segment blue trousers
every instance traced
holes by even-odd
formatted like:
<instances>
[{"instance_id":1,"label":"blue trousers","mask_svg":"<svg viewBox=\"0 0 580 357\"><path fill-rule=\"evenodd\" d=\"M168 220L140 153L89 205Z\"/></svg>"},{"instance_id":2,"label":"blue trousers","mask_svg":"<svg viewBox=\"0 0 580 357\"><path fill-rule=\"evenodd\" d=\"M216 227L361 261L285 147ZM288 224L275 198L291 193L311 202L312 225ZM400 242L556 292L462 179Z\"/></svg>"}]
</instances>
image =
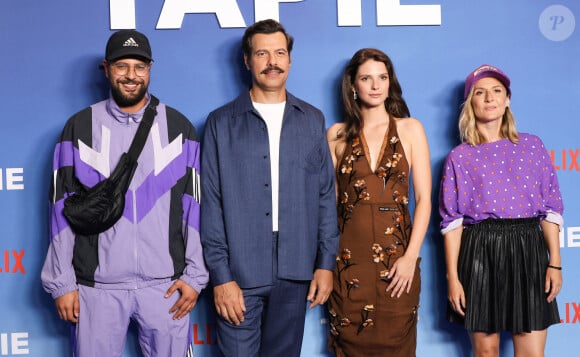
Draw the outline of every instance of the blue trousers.
<instances>
[{"instance_id":1,"label":"blue trousers","mask_svg":"<svg viewBox=\"0 0 580 357\"><path fill-rule=\"evenodd\" d=\"M300 357L307 304L306 298L311 281L294 281L278 279L276 274L277 270L277 251L275 247L273 270L274 281L273 285L248 289L242 289L246 308L244 315L244 321L238 326L229 323L218 316L217 326L218 344L222 355L228 357L270 357L275 356ZM278 235L274 234L274 238L276 243Z\"/></svg>"}]
</instances>

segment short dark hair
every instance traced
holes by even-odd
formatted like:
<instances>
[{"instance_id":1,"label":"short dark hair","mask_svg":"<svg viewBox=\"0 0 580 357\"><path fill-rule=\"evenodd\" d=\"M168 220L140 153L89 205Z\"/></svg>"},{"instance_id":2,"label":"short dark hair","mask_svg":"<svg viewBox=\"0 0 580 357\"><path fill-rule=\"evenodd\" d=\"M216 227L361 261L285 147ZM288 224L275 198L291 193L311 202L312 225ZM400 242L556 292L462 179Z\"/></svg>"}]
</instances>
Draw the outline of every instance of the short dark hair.
<instances>
[{"instance_id":1,"label":"short dark hair","mask_svg":"<svg viewBox=\"0 0 580 357\"><path fill-rule=\"evenodd\" d=\"M255 23L246 29L242 41L242 48L243 54L247 57L251 57L252 47L252 37L256 34L272 34L277 32L281 32L286 37L287 43L287 47L288 53L291 53L294 41L293 37L288 34L283 26L279 22L272 19L267 19Z\"/></svg>"}]
</instances>

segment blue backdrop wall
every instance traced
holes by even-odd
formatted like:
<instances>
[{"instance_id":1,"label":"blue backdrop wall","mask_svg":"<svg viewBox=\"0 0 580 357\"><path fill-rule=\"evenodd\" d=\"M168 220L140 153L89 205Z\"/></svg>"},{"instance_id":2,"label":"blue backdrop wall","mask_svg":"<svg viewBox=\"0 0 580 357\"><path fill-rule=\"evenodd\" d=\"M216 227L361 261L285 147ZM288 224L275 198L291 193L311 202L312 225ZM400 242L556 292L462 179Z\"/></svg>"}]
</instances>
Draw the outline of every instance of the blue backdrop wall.
<instances>
[{"instance_id":1,"label":"blue backdrop wall","mask_svg":"<svg viewBox=\"0 0 580 357\"><path fill-rule=\"evenodd\" d=\"M577 188L580 176L580 65L580 33L574 26L580 15L580 3L576 0L488 0L484 1L418 0L179 0L152 1L1 0L0 5L0 211L0 356L70 356L67 325L57 318L52 299L41 290L39 275L49 240L47 232L47 202L53 146L66 119L75 112L107 96L107 83L98 66L104 55L105 42L115 28L136 28L150 36L155 60L150 89L163 101L182 111L202 133L206 114L233 98L248 85L239 45L245 26L264 18L278 18L296 38L288 89L323 110L329 126L340 119L339 84L342 69L355 51L362 47L376 47L388 53L393 60L412 115L422 121L430 143L434 183L434 204L443 158L458 141L456 125L465 74L483 62L499 66L512 77L512 106L520 131L540 134L553 157L565 202L565 226L561 234L565 286L558 298L562 323L550 328L546 356L577 356L580 349L580 192ZM438 232L439 219L435 212L422 251L422 286L417 355L422 356L468 356L470 344L464 331L445 322L446 290L442 238ZM211 294L205 291L197 308L192 313L196 356L217 356ZM325 347L327 323L322 307L308 311L303 356L327 356ZM133 333L127 341L125 356L139 356ZM501 350L511 355L511 343L503 343Z\"/></svg>"}]
</instances>

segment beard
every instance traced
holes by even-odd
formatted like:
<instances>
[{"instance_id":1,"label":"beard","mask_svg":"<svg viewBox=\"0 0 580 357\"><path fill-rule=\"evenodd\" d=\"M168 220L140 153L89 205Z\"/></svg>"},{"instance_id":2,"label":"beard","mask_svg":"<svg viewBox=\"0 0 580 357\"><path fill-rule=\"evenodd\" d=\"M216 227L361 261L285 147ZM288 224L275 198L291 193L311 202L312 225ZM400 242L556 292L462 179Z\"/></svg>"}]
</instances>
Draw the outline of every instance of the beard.
<instances>
[{"instance_id":1,"label":"beard","mask_svg":"<svg viewBox=\"0 0 580 357\"><path fill-rule=\"evenodd\" d=\"M121 91L119 83L111 83L111 90L112 96L115 101L120 108L129 107L133 106L140 102L145 96L148 88L143 81L139 82L133 81L128 81L123 83L131 82L141 84L137 92L132 93L128 96Z\"/></svg>"}]
</instances>

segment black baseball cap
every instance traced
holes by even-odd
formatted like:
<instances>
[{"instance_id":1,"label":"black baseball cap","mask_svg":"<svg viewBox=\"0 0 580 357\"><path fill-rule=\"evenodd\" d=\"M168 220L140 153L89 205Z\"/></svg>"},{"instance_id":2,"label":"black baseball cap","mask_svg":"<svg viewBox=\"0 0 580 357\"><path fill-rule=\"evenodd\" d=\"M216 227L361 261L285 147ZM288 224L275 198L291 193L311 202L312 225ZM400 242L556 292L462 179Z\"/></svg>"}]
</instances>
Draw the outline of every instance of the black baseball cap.
<instances>
[{"instance_id":1,"label":"black baseball cap","mask_svg":"<svg viewBox=\"0 0 580 357\"><path fill-rule=\"evenodd\" d=\"M148 61L152 61L152 56L150 44L148 38L140 32L130 29L125 30L120 30L111 35L107 43L105 59L109 62L111 62L121 58L132 57L136 57L144 59Z\"/></svg>"}]
</instances>

